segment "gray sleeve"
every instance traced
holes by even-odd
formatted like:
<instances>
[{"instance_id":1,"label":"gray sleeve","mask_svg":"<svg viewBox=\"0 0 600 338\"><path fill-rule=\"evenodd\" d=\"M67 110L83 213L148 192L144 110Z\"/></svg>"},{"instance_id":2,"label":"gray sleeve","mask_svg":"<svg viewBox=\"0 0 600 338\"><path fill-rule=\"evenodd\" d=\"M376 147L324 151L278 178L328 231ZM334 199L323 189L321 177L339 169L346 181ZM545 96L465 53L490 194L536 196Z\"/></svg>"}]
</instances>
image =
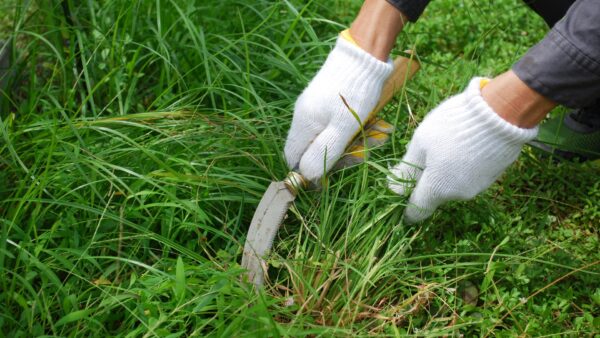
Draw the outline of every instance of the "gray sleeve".
<instances>
[{"instance_id":1,"label":"gray sleeve","mask_svg":"<svg viewBox=\"0 0 600 338\"><path fill-rule=\"evenodd\" d=\"M404 14L406 16L407 16L409 21L414 22L418 19L430 1L431 0L386 0Z\"/></svg>"},{"instance_id":2,"label":"gray sleeve","mask_svg":"<svg viewBox=\"0 0 600 338\"><path fill-rule=\"evenodd\" d=\"M530 87L551 100L570 107L577 108L588 106L600 97L600 3L596 0L578 0L572 5L567 13L540 42L531 48L513 67L515 74Z\"/></svg>"}]
</instances>

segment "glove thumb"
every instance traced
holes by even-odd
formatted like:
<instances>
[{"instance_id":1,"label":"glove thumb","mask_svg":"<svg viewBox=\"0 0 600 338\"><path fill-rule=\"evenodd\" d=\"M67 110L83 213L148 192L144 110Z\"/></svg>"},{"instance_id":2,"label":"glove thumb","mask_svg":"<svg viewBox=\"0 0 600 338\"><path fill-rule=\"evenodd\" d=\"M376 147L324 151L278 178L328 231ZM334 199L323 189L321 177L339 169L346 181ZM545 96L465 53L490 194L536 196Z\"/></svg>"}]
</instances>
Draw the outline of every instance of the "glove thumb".
<instances>
[{"instance_id":1,"label":"glove thumb","mask_svg":"<svg viewBox=\"0 0 600 338\"><path fill-rule=\"evenodd\" d=\"M417 183L416 187L410 196L409 203L406 208L404 214L404 219L406 223L413 224L421 221L431 216L437 207L445 201L444 197L439 194L435 187L440 184L432 176L429 171L425 170Z\"/></svg>"},{"instance_id":2,"label":"glove thumb","mask_svg":"<svg viewBox=\"0 0 600 338\"><path fill-rule=\"evenodd\" d=\"M390 171L392 175L388 175L388 185L391 190L400 195L405 195L410 192L422 175L425 164L425 152L419 145L412 141L408 146L407 152L400 163L393 167Z\"/></svg>"}]
</instances>

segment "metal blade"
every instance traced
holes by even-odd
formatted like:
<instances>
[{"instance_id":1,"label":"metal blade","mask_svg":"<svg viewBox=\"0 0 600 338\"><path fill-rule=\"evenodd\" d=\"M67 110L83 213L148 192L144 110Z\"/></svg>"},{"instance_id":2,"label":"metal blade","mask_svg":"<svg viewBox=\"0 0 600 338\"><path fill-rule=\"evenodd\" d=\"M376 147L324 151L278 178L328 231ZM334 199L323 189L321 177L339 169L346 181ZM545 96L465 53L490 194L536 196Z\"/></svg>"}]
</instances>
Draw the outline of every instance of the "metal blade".
<instances>
[{"instance_id":1,"label":"metal blade","mask_svg":"<svg viewBox=\"0 0 600 338\"><path fill-rule=\"evenodd\" d=\"M262 259L272 247L274 238L292 201L295 201L295 195L290 192L283 181L272 182L263 196L255 212L248 232L248 236L245 243L242 260L242 266L248 270L248 279L258 287L262 285L264 281L264 275L267 270L266 262Z\"/></svg>"}]
</instances>

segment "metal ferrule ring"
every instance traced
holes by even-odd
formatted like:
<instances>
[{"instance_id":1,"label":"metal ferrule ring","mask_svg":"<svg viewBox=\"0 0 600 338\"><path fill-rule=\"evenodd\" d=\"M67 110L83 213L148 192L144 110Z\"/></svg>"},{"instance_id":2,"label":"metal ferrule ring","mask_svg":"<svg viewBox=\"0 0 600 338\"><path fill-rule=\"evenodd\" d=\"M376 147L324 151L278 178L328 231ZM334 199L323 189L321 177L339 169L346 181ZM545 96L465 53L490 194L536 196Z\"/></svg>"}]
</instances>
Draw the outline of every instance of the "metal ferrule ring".
<instances>
[{"instance_id":1,"label":"metal ferrule ring","mask_svg":"<svg viewBox=\"0 0 600 338\"><path fill-rule=\"evenodd\" d=\"M288 173L286 177L283 181L286 186L291 193L295 196L296 196L298 192L304 189L308 186L308 181L300 174L296 172L292 171Z\"/></svg>"}]
</instances>

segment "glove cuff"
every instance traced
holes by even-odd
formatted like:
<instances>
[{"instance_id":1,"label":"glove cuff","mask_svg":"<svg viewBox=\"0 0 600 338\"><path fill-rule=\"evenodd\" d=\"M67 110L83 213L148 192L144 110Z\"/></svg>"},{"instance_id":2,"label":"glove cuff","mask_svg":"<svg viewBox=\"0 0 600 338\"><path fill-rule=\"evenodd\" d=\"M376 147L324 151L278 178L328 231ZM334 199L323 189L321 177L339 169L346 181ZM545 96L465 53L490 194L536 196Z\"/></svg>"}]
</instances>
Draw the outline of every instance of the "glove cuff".
<instances>
[{"instance_id":1,"label":"glove cuff","mask_svg":"<svg viewBox=\"0 0 600 338\"><path fill-rule=\"evenodd\" d=\"M364 88L369 88L372 86L381 86L393 71L393 63L391 59L386 62L381 61L340 35L337 40L336 44L329 56L323 68L336 72L338 76L345 74L345 80L347 84L354 83Z\"/></svg>"},{"instance_id":2,"label":"glove cuff","mask_svg":"<svg viewBox=\"0 0 600 338\"><path fill-rule=\"evenodd\" d=\"M519 127L508 122L498 115L488 104L483 98L481 94L481 83L488 79L475 76L470 82L467 88L464 92L467 109L464 110L464 122L468 129L472 126L485 131L487 135L481 135L485 138L503 139L510 144L523 144L535 138L538 132L538 126L528 129Z\"/></svg>"}]
</instances>

